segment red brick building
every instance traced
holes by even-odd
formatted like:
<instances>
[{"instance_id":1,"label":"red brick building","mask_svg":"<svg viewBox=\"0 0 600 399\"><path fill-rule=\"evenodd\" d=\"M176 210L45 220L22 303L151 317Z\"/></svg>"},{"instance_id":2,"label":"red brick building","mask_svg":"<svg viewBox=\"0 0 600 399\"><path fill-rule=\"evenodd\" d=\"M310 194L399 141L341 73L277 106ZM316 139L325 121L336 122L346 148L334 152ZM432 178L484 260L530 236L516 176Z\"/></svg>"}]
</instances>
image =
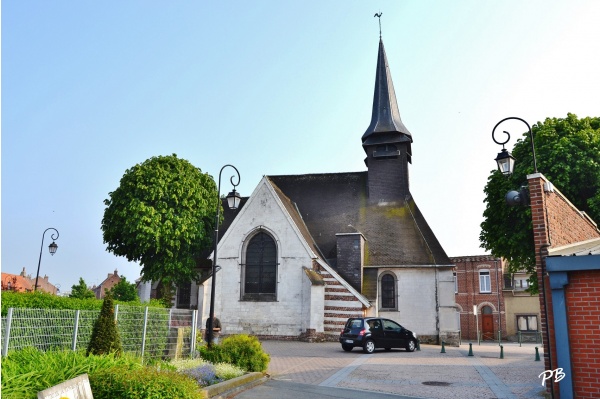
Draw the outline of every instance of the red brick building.
<instances>
[{"instance_id":1,"label":"red brick building","mask_svg":"<svg viewBox=\"0 0 600 399\"><path fill-rule=\"evenodd\" d=\"M450 260L454 263L455 299L459 316L459 324L462 340L476 341L479 334L483 340L496 340L500 331L503 340L506 336L506 328L505 309L503 291L502 260L489 255L480 255L478 256L450 257Z\"/></svg>"},{"instance_id":2,"label":"red brick building","mask_svg":"<svg viewBox=\"0 0 600 399\"><path fill-rule=\"evenodd\" d=\"M3 291L7 290L19 292L30 292L34 291L34 287L37 279L27 274L25 268L23 268L22 272L18 275L7 273L2 273L2 289ZM49 277L46 275L38 277L38 285L37 290L56 295L58 292L58 288L49 282Z\"/></svg>"},{"instance_id":3,"label":"red brick building","mask_svg":"<svg viewBox=\"0 0 600 399\"><path fill-rule=\"evenodd\" d=\"M92 288L95 294L97 299L103 299L106 291L108 291L113 288L116 284L120 282L122 278L118 275L118 271L116 269L113 274L108 274L107 278L99 285Z\"/></svg>"},{"instance_id":4,"label":"red brick building","mask_svg":"<svg viewBox=\"0 0 600 399\"><path fill-rule=\"evenodd\" d=\"M536 267L540 292L545 369L550 370L562 369L562 379L558 383L556 371L546 382L555 395L563 399L572 398L598 398L600 391L600 341L598 337L598 326L600 322L600 297L597 293L600 286L600 229L585 213L580 211L539 172L528 176L536 257Z\"/></svg>"},{"instance_id":5,"label":"red brick building","mask_svg":"<svg viewBox=\"0 0 600 399\"><path fill-rule=\"evenodd\" d=\"M20 275L1 272L1 291L29 292L33 291L33 285L29 279Z\"/></svg>"}]
</instances>

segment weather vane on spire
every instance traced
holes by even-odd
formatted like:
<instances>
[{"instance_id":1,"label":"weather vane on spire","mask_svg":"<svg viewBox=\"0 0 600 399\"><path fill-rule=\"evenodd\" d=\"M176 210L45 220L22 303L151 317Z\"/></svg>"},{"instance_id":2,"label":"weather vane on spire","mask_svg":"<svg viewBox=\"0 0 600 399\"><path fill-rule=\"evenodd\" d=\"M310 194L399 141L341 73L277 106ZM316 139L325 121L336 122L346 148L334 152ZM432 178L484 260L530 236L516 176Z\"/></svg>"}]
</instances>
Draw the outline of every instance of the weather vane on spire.
<instances>
[{"instance_id":1,"label":"weather vane on spire","mask_svg":"<svg viewBox=\"0 0 600 399\"><path fill-rule=\"evenodd\" d=\"M381 27L381 20L382 12L380 11L379 13L375 13L374 17L378 17L379 19L379 26L380 40L382 36Z\"/></svg>"}]
</instances>

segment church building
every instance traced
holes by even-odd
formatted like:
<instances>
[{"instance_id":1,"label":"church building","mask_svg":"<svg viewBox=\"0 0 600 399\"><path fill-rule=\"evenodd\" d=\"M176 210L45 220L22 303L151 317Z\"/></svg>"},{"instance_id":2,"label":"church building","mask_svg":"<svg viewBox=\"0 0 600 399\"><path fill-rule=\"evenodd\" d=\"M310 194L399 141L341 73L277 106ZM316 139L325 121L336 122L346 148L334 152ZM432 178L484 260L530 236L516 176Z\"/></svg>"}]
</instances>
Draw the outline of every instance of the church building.
<instances>
[{"instance_id":1,"label":"church building","mask_svg":"<svg viewBox=\"0 0 600 399\"><path fill-rule=\"evenodd\" d=\"M226 211L219 241L215 298L215 315L220 319L224 334L246 333L266 338L321 340L336 340L348 317L379 316L392 319L418 334L422 343L458 344L458 326L454 293L453 264L431 230L411 194L409 184L409 163L411 163L413 136L402 122L383 43L380 38L371 123L361 137L367 170L359 172L264 176L250 196L244 199L236 212ZM191 289L193 306L198 305L204 323L209 314L211 278Z\"/></svg>"}]
</instances>

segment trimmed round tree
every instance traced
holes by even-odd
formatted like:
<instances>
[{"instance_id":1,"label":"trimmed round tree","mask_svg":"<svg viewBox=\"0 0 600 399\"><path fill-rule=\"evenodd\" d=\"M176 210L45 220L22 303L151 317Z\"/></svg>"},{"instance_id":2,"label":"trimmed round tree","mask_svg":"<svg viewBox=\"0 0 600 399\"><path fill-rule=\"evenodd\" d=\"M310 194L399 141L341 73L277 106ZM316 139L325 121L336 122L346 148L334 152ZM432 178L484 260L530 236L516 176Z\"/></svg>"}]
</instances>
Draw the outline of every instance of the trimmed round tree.
<instances>
[{"instance_id":1,"label":"trimmed round tree","mask_svg":"<svg viewBox=\"0 0 600 399\"><path fill-rule=\"evenodd\" d=\"M214 228L214 216L218 198L217 187L212 177L187 161L174 154L170 156L155 156L127 170L121 180L118 188L109 194L110 198L103 201L106 206L102 223L103 238L108 250L118 256L124 256L130 261L138 262L142 267L141 273L143 281L161 281L166 286L193 281L197 278L195 269L196 260L202 251L210 247Z\"/></svg>"},{"instance_id":2,"label":"trimmed round tree","mask_svg":"<svg viewBox=\"0 0 600 399\"><path fill-rule=\"evenodd\" d=\"M122 346L114 315L114 301L109 291L105 296L100 314L93 327L92 334L87 350L87 355L103 355L113 353L120 355L122 352Z\"/></svg>"}]
</instances>

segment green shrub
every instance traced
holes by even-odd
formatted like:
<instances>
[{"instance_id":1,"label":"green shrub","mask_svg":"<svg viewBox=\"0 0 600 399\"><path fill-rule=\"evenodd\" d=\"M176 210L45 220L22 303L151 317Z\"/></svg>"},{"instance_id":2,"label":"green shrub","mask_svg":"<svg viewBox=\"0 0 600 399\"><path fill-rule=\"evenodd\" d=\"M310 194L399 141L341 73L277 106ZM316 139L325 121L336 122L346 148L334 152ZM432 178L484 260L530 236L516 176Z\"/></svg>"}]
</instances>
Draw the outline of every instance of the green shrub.
<instances>
[{"instance_id":1,"label":"green shrub","mask_svg":"<svg viewBox=\"0 0 600 399\"><path fill-rule=\"evenodd\" d=\"M117 355L122 353L122 346L114 314L114 306L111 293L107 292L105 297L101 312L94 325L91 338L87 350L87 355L92 354L99 355L113 353L117 354Z\"/></svg>"},{"instance_id":2,"label":"green shrub","mask_svg":"<svg viewBox=\"0 0 600 399\"><path fill-rule=\"evenodd\" d=\"M128 373L134 370L143 368L139 359L131 356L117 357L113 355L101 356L88 356L82 351L73 352L69 350L44 352L30 347L21 350L9 352L7 356L2 359L1 378L1 390L3 398L12 399L36 399L38 392L56 385L85 373L91 378L97 372L118 366L122 370Z\"/></svg>"},{"instance_id":3,"label":"green shrub","mask_svg":"<svg viewBox=\"0 0 600 399\"><path fill-rule=\"evenodd\" d=\"M214 364L221 363L229 363L237 366L247 371L260 372L266 371L270 360L269 355L263 351L262 347L259 341L256 337L242 334L228 337L222 340L222 343L211 347L205 346L199 348L200 356Z\"/></svg>"},{"instance_id":4,"label":"green shrub","mask_svg":"<svg viewBox=\"0 0 600 399\"><path fill-rule=\"evenodd\" d=\"M169 365L174 368L173 369L177 371L181 371L187 369L196 368L201 366L207 363L207 361L200 358L195 358L197 359L184 359L176 360L169 362Z\"/></svg>"},{"instance_id":5,"label":"green shrub","mask_svg":"<svg viewBox=\"0 0 600 399\"><path fill-rule=\"evenodd\" d=\"M147 367L135 370L129 370L118 367L114 367L100 371L89 376L92 390L95 399L137 399L141 398L164 399L193 399L201 397L198 384L188 376L173 371L159 370L153 367Z\"/></svg>"},{"instance_id":6,"label":"green shrub","mask_svg":"<svg viewBox=\"0 0 600 399\"><path fill-rule=\"evenodd\" d=\"M216 375L222 380L227 380L241 376L245 373L244 370L237 366L226 363L219 363L214 365Z\"/></svg>"},{"instance_id":7,"label":"green shrub","mask_svg":"<svg viewBox=\"0 0 600 399\"><path fill-rule=\"evenodd\" d=\"M1 312L2 316L6 316L9 308L49 309L91 310L100 310L102 306L103 301L95 298L87 299L82 299L56 296L42 291L30 292L1 291ZM168 306L160 300L154 299L147 303L142 304L140 301L128 302L115 301L115 303L133 306L147 306L151 308L170 308L170 303Z\"/></svg>"}]
</instances>

